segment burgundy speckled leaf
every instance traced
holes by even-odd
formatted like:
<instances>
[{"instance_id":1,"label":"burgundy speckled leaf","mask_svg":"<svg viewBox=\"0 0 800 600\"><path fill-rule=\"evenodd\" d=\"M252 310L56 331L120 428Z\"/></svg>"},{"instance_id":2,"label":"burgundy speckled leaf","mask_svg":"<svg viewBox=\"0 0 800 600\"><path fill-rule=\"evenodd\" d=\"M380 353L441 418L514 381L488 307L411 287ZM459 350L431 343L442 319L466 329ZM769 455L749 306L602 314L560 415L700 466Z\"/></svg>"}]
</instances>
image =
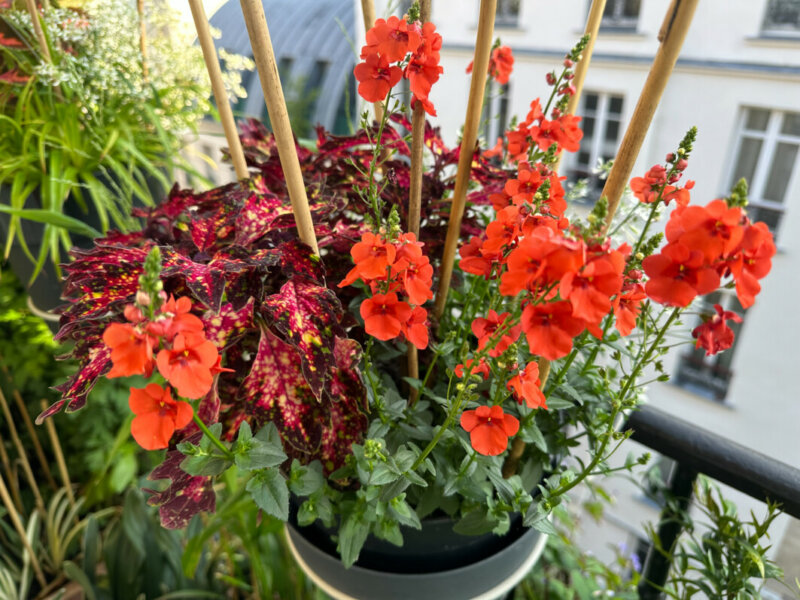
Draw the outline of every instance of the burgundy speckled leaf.
<instances>
[{"instance_id":1,"label":"burgundy speckled leaf","mask_svg":"<svg viewBox=\"0 0 800 600\"><path fill-rule=\"evenodd\" d=\"M300 277L295 276L282 286L280 292L268 297L263 303L261 309L271 330L280 332L282 339L298 349L304 375L315 396L321 400L323 391L332 376L332 372L336 365L334 353L336 334L342 333L339 323L342 313L341 305L334 292L330 289L315 285Z\"/></svg>"},{"instance_id":2,"label":"burgundy speckled leaf","mask_svg":"<svg viewBox=\"0 0 800 600\"><path fill-rule=\"evenodd\" d=\"M303 455L316 453L321 440L322 424L318 417L315 399L299 367L297 351L264 328L261 334L257 354L253 360L250 372L240 388L236 404L242 407L247 415L255 415L259 425L272 421L278 429L285 444Z\"/></svg>"},{"instance_id":3,"label":"burgundy speckled leaf","mask_svg":"<svg viewBox=\"0 0 800 600\"><path fill-rule=\"evenodd\" d=\"M288 278L297 275L301 275L317 283L322 284L325 279L325 272L321 262L313 253L312 249L307 245L297 240L282 243L279 247L280 261L281 268Z\"/></svg>"},{"instance_id":4,"label":"burgundy speckled leaf","mask_svg":"<svg viewBox=\"0 0 800 600\"><path fill-rule=\"evenodd\" d=\"M184 282L187 288L192 292L194 299L198 300L214 312L219 310L225 285L225 273L212 265L195 262L170 250L164 250L162 262L163 266L162 273L162 279L175 278Z\"/></svg>"},{"instance_id":5,"label":"burgundy speckled leaf","mask_svg":"<svg viewBox=\"0 0 800 600\"><path fill-rule=\"evenodd\" d=\"M229 345L236 342L237 338L253 327L253 313L254 301L252 297L240 310L235 310L230 302L223 304L218 314L210 311L202 317L205 328L206 338L215 343L220 353Z\"/></svg>"},{"instance_id":6,"label":"burgundy speckled leaf","mask_svg":"<svg viewBox=\"0 0 800 600\"><path fill-rule=\"evenodd\" d=\"M154 469L147 478L152 481L167 479L171 480L169 486L163 491L145 490L152 494L148 499L148 504L159 507L159 513L162 526L168 529L179 529L187 526L192 517L200 512L214 512L216 505L216 498L213 490L211 477L192 477L179 467L185 456L175 448L167 452L164 462ZM188 441L199 443L202 434L198 433L189 437Z\"/></svg>"},{"instance_id":7,"label":"burgundy speckled leaf","mask_svg":"<svg viewBox=\"0 0 800 600\"><path fill-rule=\"evenodd\" d=\"M244 204L236 220L236 234L235 243L242 246L246 246L251 244L268 233L277 217L293 213L291 207L286 200L280 199L276 194L266 194L251 194Z\"/></svg>"},{"instance_id":8,"label":"burgundy speckled leaf","mask_svg":"<svg viewBox=\"0 0 800 600\"><path fill-rule=\"evenodd\" d=\"M80 370L63 384L54 388L62 393L62 400L54 404L48 411L53 411L38 417L41 419L51 415L59 409L53 410L55 406L66 401L66 412L75 412L85 405L87 395L94 386L98 378L111 368L110 350L101 340L87 352L86 357L82 360Z\"/></svg>"}]
</instances>

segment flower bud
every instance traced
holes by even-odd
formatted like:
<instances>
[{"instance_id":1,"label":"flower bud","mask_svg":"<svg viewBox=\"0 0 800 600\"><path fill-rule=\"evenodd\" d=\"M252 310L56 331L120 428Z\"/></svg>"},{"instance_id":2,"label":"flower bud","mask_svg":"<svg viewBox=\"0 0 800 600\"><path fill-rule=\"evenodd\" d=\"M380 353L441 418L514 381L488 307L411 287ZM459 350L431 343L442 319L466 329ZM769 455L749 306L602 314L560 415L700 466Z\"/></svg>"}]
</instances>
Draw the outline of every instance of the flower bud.
<instances>
[{"instance_id":1,"label":"flower bud","mask_svg":"<svg viewBox=\"0 0 800 600\"><path fill-rule=\"evenodd\" d=\"M546 83L551 86L556 84L556 79L553 73L547 73L546 78Z\"/></svg>"},{"instance_id":2,"label":"flower bud","mask_svg":"<svg viewBox=\"0 0 800 600\"><path fill-rule=\"evenodd\" d=\"M688 161L685 159L681 159L675 164L675 168L680 171L681 171L685 170L688 165Z\"/></svg>"},{"instance_id":3,"label":"flower bud","mask_svg":"<svg viewBox=\"0 0 800 600\"><path fill-rule=\"evenodd\" d=\"M140 306L149 306L151 303L151 298L146 292L142 290L137 290L135 298L135 303Z\"/></svg>"},{"instance_id":4,"label":"flower bud","mask_svg":"<svg viewBox=\"0 0 800 600\"><path fill-rule=\"evenodd\" d=\"M672 153L668 153L666 157L666 162L671 163L675 162L676 158L675 154L671 152Z\"/></svg>"},{"instance_id":5,"label":"flower bud","mask_svg":"<svg viewBox=\"0 0 800 600\"><path fill-rule=\"evenodd\" d=\"M574 62L571 59L567 58L566 57L563 64L565 68L570 68L574 66Z\"/></svg>"}]
</instances>

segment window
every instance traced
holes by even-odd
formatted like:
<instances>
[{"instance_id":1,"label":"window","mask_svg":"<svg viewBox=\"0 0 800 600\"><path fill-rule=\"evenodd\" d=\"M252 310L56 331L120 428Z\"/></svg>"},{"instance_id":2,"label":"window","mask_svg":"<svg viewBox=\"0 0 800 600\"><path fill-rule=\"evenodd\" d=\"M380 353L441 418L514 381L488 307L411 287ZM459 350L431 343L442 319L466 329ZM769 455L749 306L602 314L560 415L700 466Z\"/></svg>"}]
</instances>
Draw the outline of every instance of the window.
<instances>
[{"instance_id":1,"label":"window","mask_svg":"<svg viewBox=\"0 0 800 600\"><path fill-rule=\"evenodd\" d=\"M769 0L768 2L762 29L763 33L770 35L789 36L800 36L800 0Z\"/></svg>"},{"instance_id":2,"label":"window","mask_svg":"<svg viewBox=\"0 0 800 600\"><path fill-rule=\"evenodd\" d=\"M639 16L641 0L607 0L601 23L601 28L607 30L632 31L636 31Z\"/></svg>"},{"instance_id":3,"label":"window","mask_svg":"<svg viewBox=\"0 0 800 600\"><path fill-rule=\"evenodd\" d=\"M798 164L798 151L800 147L800 113L777 111L760 108L746 108L742 113L739 128L739 139L736 147L732 173L727 186L728 191L740 178L746 178L749 186L748 216L754 221L764 221L776 235L784 212L789 186Z\"/></svg>"},{"instance_id":4,"label":"window","mask_svg":"<svg viewBox=\"0 0 800 600\"><path fill-rule=\"evenodd\" d=\"M488 91L488 96L483 108L482 118L483 132L488 148L493 148L498 137L503 137L508 127L509 101L509 83L501 85L493 80L487 81Z\"/></svg>"},{"instance_id":5,"label":"window","mask_svg":"<svg viewBox=\"0 0 800 600\"><path fill-rule=\"evenodd\" d=\"M580 125L584 133L579 151L574 155L569 174L571 180L587 179L589 196L602 191L604 181L592 171L599 165L615 157L621 132L622 114L624 103L623 96L587 91L582 94L578 113L582 118Z\"/></svg>"},{"instance_id":6,"label":"window","mask_svg":"<svg viewBox=\"0 0 800 600\"><path fill-rule=\"evenodd\" d=\"M498 0L495 19L495 27L518 27L519 15L521 0Z\"/></svg>"},{"instance_id":7,"label":"window","mask_svg":"<svg viewBox=\"0 0 800 600\"><path fill-rule=\"evenodd\" d=\"M731 369L732 361L741 331L741 324L728 320L727 325L733 330L735 338L733 346L727 350L711 356L706 356L703 348L693 348L680 358L677 373L674 381L676 385L680 386L689 391L716 401L724 401L726 396L733 373ZM745 313L732 290L721 290L703 297L700 313L715 313L714 304L719 304L726 310L732 310L741 316ZM701 324L698 317L697 325Z\"/></svg>"}]
</instances>

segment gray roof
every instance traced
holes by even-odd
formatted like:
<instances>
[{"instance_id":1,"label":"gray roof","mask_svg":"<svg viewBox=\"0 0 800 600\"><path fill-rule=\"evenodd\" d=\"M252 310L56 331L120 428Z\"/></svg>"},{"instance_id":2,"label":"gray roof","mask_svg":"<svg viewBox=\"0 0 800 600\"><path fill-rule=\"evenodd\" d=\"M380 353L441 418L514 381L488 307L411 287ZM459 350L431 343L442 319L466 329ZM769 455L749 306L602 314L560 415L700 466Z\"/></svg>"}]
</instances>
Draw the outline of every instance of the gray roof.
<instances>
[{"instance_id":1,"label":"gray roof","mask_svg":"<svg viewBox=\"0 0 800 600\"><path fill-rule=\"evenodd\" d=\"M338 113L340 127L345 103L350 104L350 120L355 119L355 86L352 74L356 59L350 42L356 38L355 9L353 0L262 0L273 46L288 103L302 103L314 88L318 91L315 101L308 102L306 118L313 124L319 123L331 130L335 128ZM252 57L252 52L240 5L237 0L230 0L211 17L210 23L223 33L216 45L229 51ZM238 114L258 117L265 115L264 100L257 76L245 74L243 82L249 97L234 108Z\"/></svg>"}]
</instances>

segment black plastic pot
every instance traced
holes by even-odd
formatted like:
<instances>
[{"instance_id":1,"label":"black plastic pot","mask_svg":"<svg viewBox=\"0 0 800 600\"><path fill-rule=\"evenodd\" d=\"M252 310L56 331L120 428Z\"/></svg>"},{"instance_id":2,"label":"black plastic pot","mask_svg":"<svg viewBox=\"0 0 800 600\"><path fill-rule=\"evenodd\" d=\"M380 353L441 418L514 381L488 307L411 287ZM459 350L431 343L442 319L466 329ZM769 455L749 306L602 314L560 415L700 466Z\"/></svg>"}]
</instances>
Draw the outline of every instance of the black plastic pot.
<instances>
[{"instance_id":1,"label":"black plastic pot","mask_svg":"<svg viewBox=\"0 0 800 600\"><path fill-rule=\"evenodd\" d=\"M382 600L459 600L472 599L491 600L501 598L523 578L536 562L544 549L547 536L535 530L524 528L518 515L505 537L489 534L478 536L463 536L452 531L453 521L446 517L423 520L423 530L403 528L404 544L401 548L370 537L361 552L358 562L347 570L342 564L328 530L317 523L300 528L292 518L286 526L291 552L302 569L317 586L335 599Z\"/></svg>"}]
</instances>

